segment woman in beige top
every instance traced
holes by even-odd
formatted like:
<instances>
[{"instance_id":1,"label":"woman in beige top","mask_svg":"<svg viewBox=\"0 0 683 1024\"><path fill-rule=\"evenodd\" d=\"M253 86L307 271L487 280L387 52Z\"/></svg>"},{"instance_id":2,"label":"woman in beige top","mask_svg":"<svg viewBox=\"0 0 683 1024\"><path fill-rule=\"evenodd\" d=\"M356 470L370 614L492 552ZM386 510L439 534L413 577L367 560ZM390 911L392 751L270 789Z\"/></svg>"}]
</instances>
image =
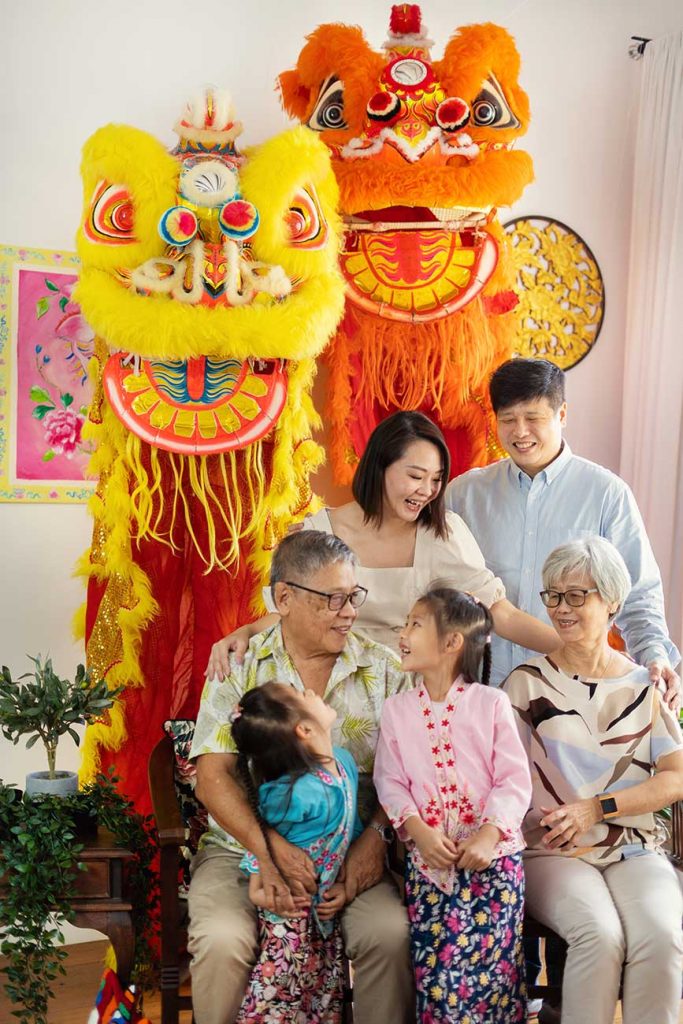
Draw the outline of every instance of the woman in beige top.
<instances>
[{"instance_id":1,"label":"woman in beige top","mask_svg":"<svg viewBox=\"0 0 683 1024\"><path fill-rule=\"evenodd\" d=\"M490 608L497 634L511 642L545 653L557 646L557 635L552 628L518 609L506 599L504 585L486 566L478 544L460 516L445 510L444 487L449 478L450 454L440 429L421 412L396 412L374 429L356 472L352 488L354 501L335 509L325 509L305 520L303 527L333 533L349 545L358 557L357 582L369 592L366 601L359 609L356 629L397 650L399 633L411 605L433 584L467 591ZM208 677L228 675L230 650L241 660L251 636L277 621L272 614L240 628L213 646L207 672Z\"/></svg>"}]
</instances>

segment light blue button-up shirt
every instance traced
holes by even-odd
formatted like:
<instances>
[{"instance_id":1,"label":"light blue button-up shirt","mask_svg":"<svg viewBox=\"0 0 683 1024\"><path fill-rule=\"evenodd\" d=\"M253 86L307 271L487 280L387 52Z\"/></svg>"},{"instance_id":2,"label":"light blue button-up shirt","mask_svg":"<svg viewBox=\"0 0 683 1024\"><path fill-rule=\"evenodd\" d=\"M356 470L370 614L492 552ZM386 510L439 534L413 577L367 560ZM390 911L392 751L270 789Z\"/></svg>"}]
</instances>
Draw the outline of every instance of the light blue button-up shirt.
<instances>
[{"instance_id":1,"label":"light blue button-up shirt","mask_svg":"<svg viewBox=\"0 0 683 1024\"><path fill-rule=\"evenodd\" d=\"M547 555L560 544L597 534L612 542L624 558L632 580L632 589L616 621L632 657L642 666L657 658L677 666L681 656L668 636L660 574L633 494L625 482L605 468L572 454L566 440L558 457L532 479L509 458L482 469L474 469L450 482L446 491L446 507L462 516L477 541L489 568L503 580L509 601L544 621L549 621L538 592L542 589L541 570ZM498 686L516 666L535 653L494 636L492 645L493 665L491 681Z\"/></svg>"}]
</instances>

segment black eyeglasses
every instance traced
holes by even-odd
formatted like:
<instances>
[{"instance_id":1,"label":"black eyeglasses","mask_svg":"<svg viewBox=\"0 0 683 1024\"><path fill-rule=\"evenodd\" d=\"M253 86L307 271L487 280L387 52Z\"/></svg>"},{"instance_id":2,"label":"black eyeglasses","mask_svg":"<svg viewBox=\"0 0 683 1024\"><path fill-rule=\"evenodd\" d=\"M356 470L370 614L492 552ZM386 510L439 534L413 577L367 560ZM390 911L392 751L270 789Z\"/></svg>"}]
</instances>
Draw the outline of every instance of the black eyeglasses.
<instances>
[{"instance_id":1,"label":"black eyeglasses","mask_svg":"<svg viewBox=\"0 0 683 1024\"><path fill-rule=\"evenodd\" d=\"M349 602L353 608L357 608L361 606L366 599L368 593L367 589L359 586L349 594L337 592L331 593L318 591L313 589L291 581L283 581L289 586L327 598L328 609L332 611L339 611Z\"/></svg>"},{"instance_id":2,"label":"black eyeglasses","mask_svg":"<svg viewBox=\"0 0 683 1024\"><path fill-rule=\"evenodd\" d=\"M540 597L544 605L549 608L555 608L559 606L563 598L568 606L573 607L581 607L585 604L586 596L591 593L599 593L598 588L584 589L574 588L563 592L552 590L544 590L540 592Z\"/></svg>"}]
</instances>

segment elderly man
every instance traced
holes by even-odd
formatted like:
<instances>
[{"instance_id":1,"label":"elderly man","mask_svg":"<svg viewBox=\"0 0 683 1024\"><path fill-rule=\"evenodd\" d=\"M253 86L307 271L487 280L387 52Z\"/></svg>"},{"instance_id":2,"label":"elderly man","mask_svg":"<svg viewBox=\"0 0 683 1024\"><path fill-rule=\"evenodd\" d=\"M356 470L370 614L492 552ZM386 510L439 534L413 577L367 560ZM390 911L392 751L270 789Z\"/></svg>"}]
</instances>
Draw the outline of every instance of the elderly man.
<instances>
[{"instance_id":1,"label":"elderly man","mask_svg":"<svg viewBox=\"0 0 683 1024\"><path fill-rule=\"evenodd\" d=\"M191 754L197 759L197 794L210 813L210 828L194 861L189 901L194 1013L198 1024L231 1024L238 1013L250 971L257 955L256 909L248 900L247 881L238 868L244 847L258 857L264 889L269 896L271 910L286 915L315 885L315 871L307 855L271 830L270 836L278 867L271 861L261 830L236 777L236 757L228 723L230 713L247 690L273 680L321 695L338 712L333 742L349 750L360 769L359 808L366 828L347 853L344 884L348 901L341 922L346 953L354 964L354 1016L359 1024L414 1021L414 994L409 955L407 918L396 889L384 868L388 820L378 806L370 783L383 700L410 684L391 651L351 632L357 608L366 594L356 583L354 554L338 537L307 530L286 537L275 552L271 569L271 591L281 622L252 638L242 664L233 659L227 680L209 679L203 692Z\"/></svg>"}]
</instances>

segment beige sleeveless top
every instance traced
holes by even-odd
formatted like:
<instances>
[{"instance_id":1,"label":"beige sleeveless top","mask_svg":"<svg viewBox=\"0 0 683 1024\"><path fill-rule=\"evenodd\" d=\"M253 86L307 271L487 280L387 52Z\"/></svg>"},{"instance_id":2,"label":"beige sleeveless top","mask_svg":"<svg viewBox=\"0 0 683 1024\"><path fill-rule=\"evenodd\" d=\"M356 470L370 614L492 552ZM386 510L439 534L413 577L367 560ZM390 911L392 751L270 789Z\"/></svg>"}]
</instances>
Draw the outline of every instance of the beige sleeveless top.
<instances>
[{"instance_id":1,"label":"beige sleeveless top","mask_svg":"<svg viewBox=\"0 0 683 1024\"><path fill-rule=\"evenodd\" d=\"M413 566L390 568L372 568L357 566L357 582L369 591L364 604L360 607L354 630L365 634L375 641L397 650L400 631L413 604L429 587L436 584L467 591L488 607L505 597L504 585L486 566L481 552L473 536L461 518L456 513L446 512L448 538L442 541L430 530L418 525ZM304 528L334 534L328 511L324 509L314 515L304 519Z\"/></svg>"}]
</instances>

